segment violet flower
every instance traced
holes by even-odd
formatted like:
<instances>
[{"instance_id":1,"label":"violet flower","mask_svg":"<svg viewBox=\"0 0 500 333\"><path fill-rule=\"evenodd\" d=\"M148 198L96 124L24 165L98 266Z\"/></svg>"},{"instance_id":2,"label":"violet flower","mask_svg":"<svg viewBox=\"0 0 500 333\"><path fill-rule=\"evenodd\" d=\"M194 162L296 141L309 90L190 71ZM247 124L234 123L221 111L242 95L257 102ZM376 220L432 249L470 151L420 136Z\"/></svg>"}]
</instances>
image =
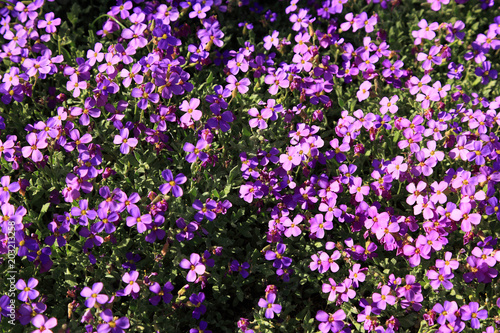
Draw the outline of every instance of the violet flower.
<instances>
[{"instance_id":1,"label":"violet flower","mask_svg":"<svg viewBox=\"0 0 500 333\"><path fill-rule=\"evenodd\" d=\"M179 266L184 269L189 269L186 279L189 282L193 282L197 279L197 275L201 275L205 273L205 265L201 262L201 258L198 254L194 253L191 253L189 261L188 259L184 259L180 262Z\"/></svg>"},{"instance_id":2,"label":"violet flower","mask_svg":"<svg viewBox=\"0 0 500 333\"><path fill-rule=\"evenodd\" d=\"M187 177L183 174L181 173L177 175L174 180L174 178L172 173L169 169L162 171L162 176L167 182L159 187L160 192L164 193L162 194L168 194L171 189L174 197L179 197L183 195L183 191L179 184L183 184L187 181Z\"/></svg>"},{"instance_id":3,"label":"violet flower","mask_svg":"<svg viewBox=\"0 0 500 333\"><path fill-rule=\"evenodd\" d=\"M276 294L272 293L269 293L266 299L262 298L261 297L258 303L260 307L265 309L265 317L269 319L275 318L274 317L274 313L278 314L280 313L282 309L281 305L277 304L275 304L276 298Z\"/></svg>"},{"instance_id":4,"label":"violet flower","mask_svg":"<svg viewBox=\"0 0 500 333\"><path fill-rule=\"evenodd\" d=\"M116 333L124 333L124 330L130 328L130 323L128 317L122 317L114 320L113 314L111 309L105 309L100 315L104 322L104 323L97 325L97 333L109 333L107 332Z\"/></svg>"},{"instance_id":5,"label":"violet flower","mask_svg":"<svg viewBox=\"0 0 500 333\"><path fill-rule=\"evenodd\" d=\"M109 297L108 296L104 294L100 294L100 290L101 291L103 287L103 282L93 283L92 289L88 287L84 287L80 294L82 297L86 297L85 305L88 309L94 307L95 303L104 304L108 301Z\"/></svg>"}]
</instances>

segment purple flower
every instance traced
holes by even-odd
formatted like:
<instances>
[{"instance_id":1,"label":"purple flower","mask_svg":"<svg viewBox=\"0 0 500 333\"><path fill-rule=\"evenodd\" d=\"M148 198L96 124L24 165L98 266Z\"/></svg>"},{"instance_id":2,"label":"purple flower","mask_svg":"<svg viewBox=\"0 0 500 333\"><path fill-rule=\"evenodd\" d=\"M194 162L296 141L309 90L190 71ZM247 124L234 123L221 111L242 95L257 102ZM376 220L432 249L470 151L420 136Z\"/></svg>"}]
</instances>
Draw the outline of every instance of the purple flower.
<instances>
[{"instance_id":1,"label":"purple flower","mask_svg":"<svg viewBox=\"0 0 500 333\"><path fill-rule=\"evenodd\" d=\"M199 200L198 199L193 203L192 207L199 211L195 214L194 218L197 222L201 222L203 219L203 217L206 217L209 221L213 221L216 217L216 213L212 211L218 206L214 200L210 199L204 204Z\"/></svg>"},{"instance_id":2,"label":"purple flower","mask_svg":"<svg viewBox=\"0 0 500 333\"><path fill-rule=\"evenodd\" d=\"M211 330L207 330L208 324L208 323L202 320L201 319L199 326L196 328L194 328L190 329L189 333L212 333L212 331ZM247 330L246 332L248 333L252 333L251 330Z\"/></svg>"},{"instance_id":3,"label":"purple flower","mask_svg":"<svg viewBox=\"0 0 500 333\"><path fill-rule=\"evenodd\" d=\"M120 131L120 135L116 135L113 142L115 144L121 144L120 148L120 152L123 154L128 154L130 151L131 146L133 148L137 146L138 142L139 141L135 138L129 138L129 129L123 127Z\"/></svg>"},{"instance_id":4,"label":"purple flower","mask_svg":"<svg viewBox=\"0 0 500 333\"><path fill-rule=\"evenodd\" d=\"M273 267L278 268L288 267L292 264L292 259L287 257L284 257L283 254L284 253L286 249L286 245L282 243L278 243L276 247L276 251L272 251L270 250L266 251L265 256L266 260L274 260L273 265Z\"/></svg>"},{"instance_id":5,"label":"purple flower","mask_svg":"<svg viewBox=\"0 0 500 333\"><path fill-rule=\"evenodd\" d=\"M268 92L272 95L276 95L280 87L283 88L288 88L290 85L290 80L289 82L287 73L282 69L280 68L271 74L268 74L265 78L265 83L269 85L271 85L268 90Z\"/></svg>"},{"instance_id":6,"label":"purple flower","mask_svg":"<svg viewBox=\"0 0 500 333\"><path fill-rule=\"evenodd\" d=\"M471 302L467 305L464 305L460 308L461 318L463 321L471 320L471 327L474 329L479 329L481 325L480 324L479 319L484 319L488 318L488 314L486 309L479 310L479 304L476 302Z\"/></svg>"},{"instance_id":7,"label":"purple flower","mask_svg":"<svg viewBox=\"0 0 500 333\"><path fill-rule=\"evenodd\" d=\"M456 319L456 315L454 314L458 311L458 307L456 302L454 301L449 301L445 300L444 305L444 306L438 303L434 305L433 310L440 315L437 320L437 324L444 325L447 320L449 323L453 323Z\"/></svg>"},{"instance_id":8,"label":"purple flower","mask_svg":"<svg viewBox=\"0 0 500 333\"><path fill-rule=\"evenodd\" d=\"M431 287L435 290L437 290L441 284L446 290L450 290L453 286L453 285L449 280L453 278L454 274L452 273L446 274L444 270L440 269L438 273L434 270L429 270L427 273L427 277L429 278Z\"/></svg>"},{"instance_id":9,"label":"purple flower","mask_svg":"<svg viewBox=\"0 0 500 333\"><path fill-rule=\"evenodd\" d=\"M2 316L7 317L9 316L12 306L10 298L6 295L4 295L0 297L0 320Z\"/></svg>"},{"instance_id":10,"label":"purple flower","mask_svg":"<svg viewBox=\"0 0 500 333\"><path fill-rule=\"evenodd\" d=\"M278 47L279 39L278 37L279 33L278 31L274 30L272 34L273 35L271 35L264 37L264 47L266 50L270 50L272 46Z\"/></svg>"},{"instance_id":11,"label":"purple flower","mask_svg":"<svg viewBox=\"0 0 500 333\"><path fill-rule=\"evenodd\" d=\"M487 61L482 62L482 67L477 67L475 70L475 74L480 77L483 77L481 82L484 86L485 85L489 83L490 78L494 80L497 78L498 72L494 69L491 68L491 62Z\"/></svg>"},{"instance_id":12,"label":"purple flower","mask_svg":"<svg viewBox=\"0 0 500 333\"><path fill-rule=\"evenodd\" d=\"M243 278L247 278L249 275L249 274L247 270L250 268L250 264L246 262L245 262L241 264L236 260L231 261L230 270L234 272L239 272Z\"/></svg>"},{"instance_id":13,"label":"purple flower","mask_svg":"<svg viewBox=\"0 0 500 333\"><path fill-rule=\"evenodd\" d=\"M79 219L79 223L85 227L88 223L88 219L94 220L97 216L97 214L95 210L89 208L87 199L84 199L79 201L79 207L72 207L71 210L71 215L75 217L80 217Z\"/></svg>"},{"instance_id":14,"label":"purple flower","mask_svg":"<svg viewBox=\"0 0 500 333\"><path fill-rule=\"evenodd\" d=\"M257 127L257 125L259 129L264 129L268 127L266 120L272 117L272 111L269 109L263 109L260 114L259 111L255 108L250 108L248 112L250 116L255 117L249 121L249 124L251 128Z\"/></svg>"},{"instance_id":15,"label":"purple flower","mask_svg":"<svg viewBox=\"0 0 500 333\"><path fill-rule=\"evenodd\" d=\"M200 104L200 100L197 98L192 98L189 102L186 100L183 101L179 108L182 111L186 112L180 119L181 122L187 124L191 124L192 120L197 121L202 117L202 113L201 111L196 109Z\"/></svg>"},{"instance_id":16,"label":"purple flower","mask_svg":"<svg viewBox=\"0 0 500 333\"><path fill-rule=\"evenodd\" d=\"M197 275L201 275L205 273L205 265L200 261L201 257L197 254L196 253L192 253L189 260L187 259L182 259L179 266L184 269L189 269L186 279L189 282L193 282L197 279Z\"/></svg>"},{"instance_id":17,"label":"purple flower","mask_svg":"<svg viewBox=\"0 0 500 333\"><path fill-rule=\"evenodd\" d=\"M234 93L237 89L240 94L244 94L248 92L251 81L247 78L243 78L239 82L234 75L230 75L226 78L226 82L228 82L228 83L225 88L229 90Z\"/></svg>"},{"instance_id":18,"label":"purple flower","mask_svg":"<svg viewBox=\"0 0 500 333\"><path fill-rule=\"evenodd\" d=\"M152 223L152 219L150 214L145 214L141 216L140 210L136 207L132 207L129 212L131 216L126 217L126 222L127 226L131 227L137 224L137 230L140 234L141 233L145 232L148 228L148 226Z\"/></svg>"},{"instance_id":19,"label":"purple flower","mask_svg":"<svg viewBox=\"0 0 500 333\"><path fill-rule=\"evenodd\" d=\"M440 52L441 48L441 47L436 46L432 46L430 50L428 55L422 52L420 52L417 56L417 60L419 61L423 61L422 68L425 70L431 70L432 68L432 63L439 65L442 61L442 57L436 55Z\"/></svg>"},{"instance_id":20,"label":"purple flower","mask_svg":"<svg viewBox=\"0 0 500 333\"><path fill-rule=\"evenodd\" d=\"M168 304L172 299L173 297L171 293L171 292L174 288L174 287L171 282L166 282L162 288L158 282L154 282L149 288L149 290L155 294L157 294L149 299L150 303L154 305L158 305L161 300L163 299L164 303Z\"/></svg>"},{"instance_id":21,"label":"purple flower","mask_svg":"<svg viewBox=\"0 0 500 333\"><path fill-rule=\"evenodd\" d=\"M140 287L138 283L136 281L140 274L136 271L131 271L130 273L126 272L122 278L122 281L127 284L127 285L124 290L124 295L128 295L132 293L137 293L140 291Z\"/></svg>"},{"instance_id":22,"label":"purple flower","mask_svg":"<svg viewBox=\"0 0 500 333\"><path fill-rule=\"evenodd\" d=\"M358 100L361 102L361 101L366 100L369 96L369 91L371 88L372 84L368 81L364 81L360 86L359 90L357 93Z\"/></svg>"},{"instance_id":23,"label":"purple flower","mask_svg":"<svg viewBox=\"0 0 500 333\"><path fill-rule=\"evenodd\" d=\"M197 294L193 293L190 297L189 299L192 304L193 304L195 308L192 314L192 318L199 319L201 315L205 313L206 311L206 306L202 304L204 302L205 298L205 293L201 292Z\"/></svg>"},{"instance_id":24,"label":"purple flower","mask_svg":"<svg viewBox=\"0 0 500 333\"><path fill-rule=\"evenodd\" d=\"M200 20L205 18L206 16L206 11L207 13L210 9L210 6L203 5L203 8L202 5L199 3L195 3L193 6L193 11L189 13L189 17L192 19L193 18L198 17Z\"/></svg>"},{"instance_id":25,"label":"purple flower","mask_svg":"<svg viewBox=\"0 0 500 333\"><path fill-rule=\"evenodd\" d=\"M199 139L195 147L192 143L186 142L184 145L183 150L189 153L186 157L186 161L190 163L193 163L199 158L201 162L205 162L208 158L208 154L203 151L207 146L207 142L205 140L201 139Z\"/></svg>"},{"instance_id":26,"label":"purple flower","mask_svg":"<svg viewBox=\"0 0 500 333\"><path fill-rule=\"evenodd\" d=\"M107 295L103 294L99 294L103 287L103 282L93 283L92 289L88 287L83 288L83 289L80 294L82 297L86 297L85 305L87 308L91 308L95 306L96 300L99 304L103 304L107 302L109 298Z\"/></svg>"},{"instance_id":27,"label":"purple flower","mask_svg":"<svg viewBox=\"0 0 500 333\"><path fill-rule=\"evenodd\" d=\"M148 106L148 101L154 104L158 103L159 101L159 94L153 92L155 88L154 84L150 82L147 82L144 87L138 88L133 88L131 94L131 96L137 98L141 98L137 105L140 109L145 110Z\"/></svg>"},{"instance_id":28,"label":"purple flower","mask_svg":"<svg viewBox=\"0 0 500 333\"><path fill-rule=\"evenodd\" d=\"M16 288L17 289L21 291L18 296L18 299L23 302L27 302L28 298L32 300L36 299L39 295L38 291L34 289L38 284L38 280L34 278L30 278L28 281L28 285L23 279L18 280L15 286Z\"/></svg>"},{"instance_id":29,"label":"purple flower","mask_svg":"<svg viewBox=\"0 0 500 333\"><path fill-rule=\"evenodd\" d=\"M58 325L57 324L57 319L55 318L51 318L49 319L45 316L41 314L37 314L31 321L32 325L40 329L32 331L32 333L52 333L51 327L52 328L53 328Z\"/></svg>"},{"instance_id":30,"label":"purple flower","mask_svg":"<svg viewBox=\"0 0 500 333\"><path fill-rule=\"evenodd\" d=\"M130 323L128 317L123 317L116 319L114 319L112 311L109 309L105 309L100 315L105 323L99 324L97 328L97 333L109 333L107 332L116 333L124 333L124 330L130 328Z\"/></svg>"},{"instance_id":31,"label":"purple flower","mask_svg":"<svg viewBox=\"0 0 500 333\"><path fill-rule=\"evenodd\" d=\"M260 307L265 309L265 317L269 319L275 318L274 317L274 313L278 314L280 313L282 309L281 305L277 304L274 303L276 299L276 294L272 293L267 294L267 299L261 298L260 299L258 303Z\"/></svg>"},{"instance_id":32,"label":"purple flower","mask_svg":"<svg viewBox=\"0 0 500 333\"><path fill-rule=\"evenodd\" d=\"M183 191L179 184L183 184L187 181L187 177L183 174L181 173L177 175L174 180L174 178L172 173L169 169L162 171L162 176L167 182L167 183L160 186L159 189L163 194L165 194L169 193L172 188L173 197L179 197L183 195Z\"/></svg>"},{"instance_id":33,"label":"purple flower","mask_svg":"<svg viewBox=\"0 0 500 333\"><path fill-rule=\"evenodd\" d=\"M48 145L48 144L45 139L41 140L37 139L37 134L33 133L29 133L26 137L29 145L30 146L22 147L22 153L24 158L29 158L31 155L31 157L34 162L38 162L42 161L43 157L43 155L40 151L40 149L45 149Z\"/></svg>"},{"instance_id":34,"label":"purple flower","mask_svg":"<svg viewBox=\"0 0 500 333\"><path fill-rule=\"evenodd\" d=\"M327 333L331 331L334 332L338 332L345 326L343 321L346 317L344 310L340 309L333 314L329 314L322 310L318 311L315 318L321 322L318 327L322 333Z\"/></svg>"}]
</instances>

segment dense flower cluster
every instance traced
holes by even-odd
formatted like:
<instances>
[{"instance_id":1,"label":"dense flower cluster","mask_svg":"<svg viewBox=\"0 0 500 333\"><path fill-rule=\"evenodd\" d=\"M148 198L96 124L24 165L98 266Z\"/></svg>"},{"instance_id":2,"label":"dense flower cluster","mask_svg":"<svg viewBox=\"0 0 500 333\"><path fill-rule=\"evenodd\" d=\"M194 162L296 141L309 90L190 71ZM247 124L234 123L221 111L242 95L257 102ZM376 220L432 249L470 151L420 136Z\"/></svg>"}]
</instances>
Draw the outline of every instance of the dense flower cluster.
<instances>
[{"instance_id":1,"label":"dense flower cluster","mask_svg":"<svg viewBox=\"0 0 500 333\"><path fill-rule=\"evenodd\" d=\"M396 1L367 1L370 11L351 1L291 1L268 8L249 1L118 1L104 16L105 22L85 51L62 38L69 25L56 16L55 2L15 0L0 8L0 33L2 37L0 99L4 107L0 115L1 205L0 253L4 272L13 271L12 257L20 268L12 291L0 295L0 316L30 327L35 332L50 332L57 327L103 333L150 325L146 330L160 330L166 316L191 332L232 331L236 325L243 332L268 332L275 325L295 329L299 320L304 330L327 332L392 332L415 329L444 333L476 329L494 332L498 307L497 263L500 259L496 235L499 220L500 142L498 135L500 99L496 58L500 49L500 17L493 13L494 1L428 0L420 5L430 11L454 13L481 10L488 26L475 25L470 17L434 23L416 15L410 36L398 36L381 18L413 8ZM224 292L234 295L232 328L225 327L218 304L230 301ZM57 279L66 290L68 301L47 295ZM244 23L222 26L239 10L251 13ZM409 47L396 48L397 38L405 38ZM55 315L67 308L68 321Z\"/></svg>"}]
</instances>

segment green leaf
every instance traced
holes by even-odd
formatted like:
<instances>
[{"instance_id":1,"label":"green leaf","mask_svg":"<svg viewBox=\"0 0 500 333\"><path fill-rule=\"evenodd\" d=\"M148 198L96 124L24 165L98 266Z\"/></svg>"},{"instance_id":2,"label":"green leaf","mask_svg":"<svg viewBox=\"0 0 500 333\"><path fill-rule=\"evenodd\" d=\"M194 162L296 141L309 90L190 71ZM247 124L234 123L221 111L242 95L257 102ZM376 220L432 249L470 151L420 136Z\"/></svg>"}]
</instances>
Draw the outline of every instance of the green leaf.
<instances>
[{"instance_id":1,"label":"green leaf","mask_svg":"<svg viewBox=\"0 0 500 333\"><path fill-rule=\"evenodd\" d=\"M48 210L50 206L50 203L45 203L42 207L40 211L40 213L38 219L40 220L43 215L45 215L45 214Z\"/></svg>"}]
</instances>

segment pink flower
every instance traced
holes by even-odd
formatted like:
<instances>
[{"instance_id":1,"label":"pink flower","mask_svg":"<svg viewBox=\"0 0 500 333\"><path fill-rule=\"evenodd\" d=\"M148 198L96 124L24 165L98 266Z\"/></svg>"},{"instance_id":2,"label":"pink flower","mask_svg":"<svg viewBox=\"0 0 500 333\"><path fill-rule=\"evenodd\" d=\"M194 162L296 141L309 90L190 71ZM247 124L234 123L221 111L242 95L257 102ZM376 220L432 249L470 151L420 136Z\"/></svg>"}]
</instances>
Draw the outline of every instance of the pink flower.
<instances>
[{"instance_id":1,"label":"pink flower","mask_svg":"<svg viewBox=\"0 0 500 333\"><path fill-rule=\"evenodd\" d=\"M180 119L181 122L187 124L191 124L192 120L197 121L201 118L202 114L202 112L201 111L196 109L200 104L200 100L197 98L192 98L189 102L186 100L183 101L179 108L182 111L187 112Z\"/></svg>"},{"instance_id":2,"label":"pink flower","mask_svg":"<svg viewBox=\"0 0 500 333\"><path fill-rule=\"evenodd\" d=\"M189 271L186 278L188 282L193 282L197 279L197 275L201 275L205 273L205 265L203 265L203 264L200 259L201 259L199 255L195 253L191 253L189 261L188 259L183 259L180 263L180 267L184 269L189 269Z\"/></svg>"},{"instance_id":3,"label":"pink flower","mask_svg":"<svg viewBox=\"0 0 500 333\"><path fill-rule=\"evenodd\" d=\"M383 97L380 103L381 106L380 111L383 115L384 114L388 111L393 114L395 114L398 110L398 108L395 103L399 100L399 99L398 95L393 95L389 101L389 97Z\"/></svg>"},{"instance_id":4,"label":"pink flower","mask_svg":"<svg viewBox=\"0 0 500 333\"><path fill-rule=\"evenodd\" d=\"M358 99L360 102L367 99L369 96L369 89L370 91L372 84L368 81L364 81L360 86L360 88L357 94Z\"/></svg>"},{"instance_id":5,"label":"pink flower","mask_svg":"<svg viewBox=\"0 0 500 333\"><path fill-rule=\"evenodd\" d=\"M249 91L250 80L247 78L243 78L242 80L238 81L234 75L229 75L227 79L226 80L228 83L225 88L228 89L233 92L237 89L239 93L244 94Z\"/></svg>"}]
</instances>

